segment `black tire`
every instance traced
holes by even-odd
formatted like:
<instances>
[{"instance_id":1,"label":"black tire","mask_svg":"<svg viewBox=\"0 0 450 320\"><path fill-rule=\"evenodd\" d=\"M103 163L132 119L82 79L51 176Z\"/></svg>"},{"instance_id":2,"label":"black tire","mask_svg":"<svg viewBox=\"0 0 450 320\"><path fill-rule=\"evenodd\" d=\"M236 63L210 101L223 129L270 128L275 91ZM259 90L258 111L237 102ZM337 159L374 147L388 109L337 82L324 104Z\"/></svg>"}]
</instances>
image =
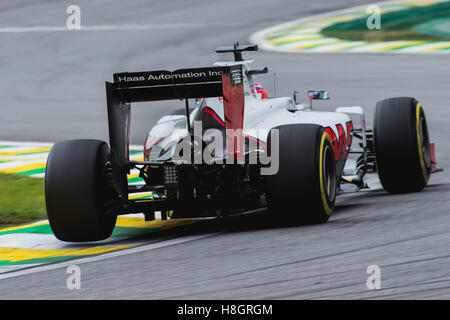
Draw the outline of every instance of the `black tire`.
<instances>
[{"instance_id":1,"label":"black tire","mask_svg":"<svg viewBox=\"0 0 450 320\"><path fill-rule=\"evenodd\" d=\"M276 127L279 131L279 167L277 173L266 177L266 191L268 205L272 214L294 224L308 224L323 223L327 221L334 209L337 189L336 164L331 140L324 128L318 125L306 124L295 124ZM269 136L269 154L273 151Z\"/></svg>"},{"instance_id":2,"label":"black tire","mask_svg":"<svg viewBox=\"0 0 450 320\"><path fill-rule=\"evenodd\" d=\"M116 220L116 215L104 215L103 208L106 202L112 199L113 193L108 184L107 168L110 158L110 152L109 147L105 142L97 140L69 140L56 143L50 151L47 162L45 178L45 194L47 213L51 228L58 239L71 242L82 242L103 240L110 236L115 226Z\"/></svg>"},{"instance_id":3,"label":"black tire","mask_svg":"<svg viewBox=\"0 0 450 320\"><path fill-rule=\"evenodd\" d=\"M395 194L400 193L416 192L422 190L428 183L431 171L430 142L426 119L424 111L419 102L413 98L407 97L400 97L386 99L378 102L376 106L374 118L374 148L378 173L382 186L387 192Z\"/></svg>"}]
</instances>

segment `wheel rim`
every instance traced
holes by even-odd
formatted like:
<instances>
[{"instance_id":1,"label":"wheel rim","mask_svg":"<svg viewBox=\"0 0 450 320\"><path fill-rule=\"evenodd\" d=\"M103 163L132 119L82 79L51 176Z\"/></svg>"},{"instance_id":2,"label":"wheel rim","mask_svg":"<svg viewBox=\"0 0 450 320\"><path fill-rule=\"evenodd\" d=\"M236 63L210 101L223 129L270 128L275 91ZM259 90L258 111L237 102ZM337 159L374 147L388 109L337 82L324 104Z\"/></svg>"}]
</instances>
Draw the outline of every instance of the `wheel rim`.
<instances>
[{"instance_id":1,"label":"wheel rim","mask_svg":"<svg viewBox=\"0 0 450 320\"><path fill-rule=\"evenodd\" d=\"M422 152L424 163L427 170L431 167L431 158L430 147L428 131L425 117L421 114L419 125L419 129L421 142Z\"/></svg>"},{"instance_id":2,"label":"wheel rim","mask_svg":"<svg viewBox=\"0 0 450 320\"><path fill-rule=\"evenodd\" d=\"M325 190L327 198L330 202L334 201L336 194L336 172L333 153L330 147L327 145L325 148L323 161L324 175L324 182Z\"/></svg>"}]
</instances>

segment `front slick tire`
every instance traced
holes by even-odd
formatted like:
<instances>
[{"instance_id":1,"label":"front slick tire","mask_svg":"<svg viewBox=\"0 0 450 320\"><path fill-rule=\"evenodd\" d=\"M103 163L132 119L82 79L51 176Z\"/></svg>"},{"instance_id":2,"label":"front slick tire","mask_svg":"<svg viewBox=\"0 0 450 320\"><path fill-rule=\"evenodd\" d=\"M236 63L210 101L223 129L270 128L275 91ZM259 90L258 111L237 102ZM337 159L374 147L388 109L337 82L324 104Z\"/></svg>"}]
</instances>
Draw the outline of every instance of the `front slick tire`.
<instances>
[{"instance_id":1,"label":"front slick tire","mask_svg":"<svg viewBox=\"0 0 450 320\"><path fill-rule=\"evenodd\" d=\"M106 202L114 197L107 181L110 162L110 151L108 146L105 142L97 140L70 140L56 143L51 149L47 162L45 181L45 193L47 213L51 228L58 239L70 242L82 242L103 240L110 236L114 228L116 220L116 215L105 215L103 209Z\"/></svg>"},{"instance_id":2,"label":"front slick tire","mask_svg":"<svg viewBox=\"0 0 450 320\"><path fill-rule=\"evenodd\" d=\"M267 176L267 200L269 209L274 216L292 224L313 224L326 222L329 218L334 209L337 189L336 163L331 139L322 126L309 124L284 125L274 128L279 130L279 168L276 174ZM275 151L271 144L272 142L269 136L269 152ZM275 156L272 155L272 162ZM270 136L273 136L272 130Z\"/></svg>"},{"instance_id":3,"label":"front slick tire","mask_svg":"<svg viewBox=\"0 0 450 320\"><path fill-rule=\"evenodd\" d=\"M381 183L383 187L387 192L395 194L399 193L416 192L422 190L428 183L431 171L430 140L424 111L419 102L413 98L404 97L386 99L378 102L376 106L374 118L374 147L378 172Z\"/></svg>"}]
</instances>

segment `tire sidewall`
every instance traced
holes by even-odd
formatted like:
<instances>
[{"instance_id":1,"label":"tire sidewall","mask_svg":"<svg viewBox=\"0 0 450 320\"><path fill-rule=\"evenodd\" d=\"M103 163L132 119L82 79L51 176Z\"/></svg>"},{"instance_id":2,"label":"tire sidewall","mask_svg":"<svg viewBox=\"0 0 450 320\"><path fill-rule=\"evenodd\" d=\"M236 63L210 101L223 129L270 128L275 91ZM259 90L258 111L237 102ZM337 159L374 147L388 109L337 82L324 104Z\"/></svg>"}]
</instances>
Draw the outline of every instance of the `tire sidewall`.
<instances>
[{"instance_id":1,"label":"tire sidewall","mask_svg":"<svg viewBox=\"0 0 450 320\"><path fill-rule=\"evenodd\" d=\"M45 181L45 193L47 212L50 225L56 237L60 240L74 242L103 240L110 236L115 226L116 216L112 215L108 216L104 214L103 208L106 202L110 200L112 194L107 191L103 173L104 164L110 159L109 147L105 142L97 140L70 140L56 143L50 152L47 162Z\"/></svg>"},{"instance_id":2,"label":"tire sidewall","mask_svg":"<svg viewBox=\"0 0 450 320\"><path fill-rule=\"evenodd\" d=\"M374 130L374 150L377 169L380 181L384 189L390 193L401 193L414 192L422 190L428 182L431 170L431 165L429 162L428 167L424 167L424 157L421 146L421 136L419 130L419 126L422 118L425 125L424 132L428 138L427 141L428 145L427 150L429 150L429 135L426 123L425 114L421 105L416 99L407 97L389 98L378 102L375 110L373 130Z\"/></svg>"},{"instance_id":3,"label":"tire sidewall","mask_svg":"<svg viewBox=\"0 0 450 320\"><path fill-rule=\"evenodd\" d=\"M269 209L273 215L291 222L302 224L321 223L327 221L335 206L336 189L331 199L325 190L324 157L331 157L331 163L334 169L334 183L336 188L337 183L335 158L331 139L322 126L309 124L295 124L276 127L279 132L279 169L277 173L266 178L266 192ZM268 149L271 153L271 133L268 140Z\"/></svg>"}]
</instances>

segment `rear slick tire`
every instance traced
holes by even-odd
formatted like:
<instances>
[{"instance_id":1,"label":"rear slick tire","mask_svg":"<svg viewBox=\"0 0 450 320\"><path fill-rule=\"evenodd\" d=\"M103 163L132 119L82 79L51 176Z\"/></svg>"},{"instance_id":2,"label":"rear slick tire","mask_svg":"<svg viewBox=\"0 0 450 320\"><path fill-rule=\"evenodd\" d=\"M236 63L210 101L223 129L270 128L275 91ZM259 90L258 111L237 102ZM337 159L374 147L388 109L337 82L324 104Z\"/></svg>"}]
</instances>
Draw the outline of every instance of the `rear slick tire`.
<instances>
[{"instance_id":1,"label":"rear slick tire","mask_svg":"<svg viewBox=\"0 0 450 320\"><path fill-rule=\"evenodd\" d=\"M279 167L277 173L266 177L266 193L269 209L273 215L293 224L313 224L326 222L334 210L337 188L336 163L331 139L322 126L309 124L284 125L274 128L279 130ZM272 149L271 145L271 138L273 131L271 131L268 142L269 155Z\"/></svg>"},{"instance_id":2,"label":"rear slick tire","mask_svg":"<svg viewBox=\"0 0 450 320\"><path fill-rule=\"evenodd\" d=\"M103 240L110 236L115 226L116 215L104 215L104 205L113 198L113 191L108 185L108 172L110 164L110 149L105 142L97 140L69 140L56 143L52 148L48 157L45 178L45 194L47 213L50 225L55 235L59 240L71 242L82 242Z\"/></svg>"}]
</instances>

